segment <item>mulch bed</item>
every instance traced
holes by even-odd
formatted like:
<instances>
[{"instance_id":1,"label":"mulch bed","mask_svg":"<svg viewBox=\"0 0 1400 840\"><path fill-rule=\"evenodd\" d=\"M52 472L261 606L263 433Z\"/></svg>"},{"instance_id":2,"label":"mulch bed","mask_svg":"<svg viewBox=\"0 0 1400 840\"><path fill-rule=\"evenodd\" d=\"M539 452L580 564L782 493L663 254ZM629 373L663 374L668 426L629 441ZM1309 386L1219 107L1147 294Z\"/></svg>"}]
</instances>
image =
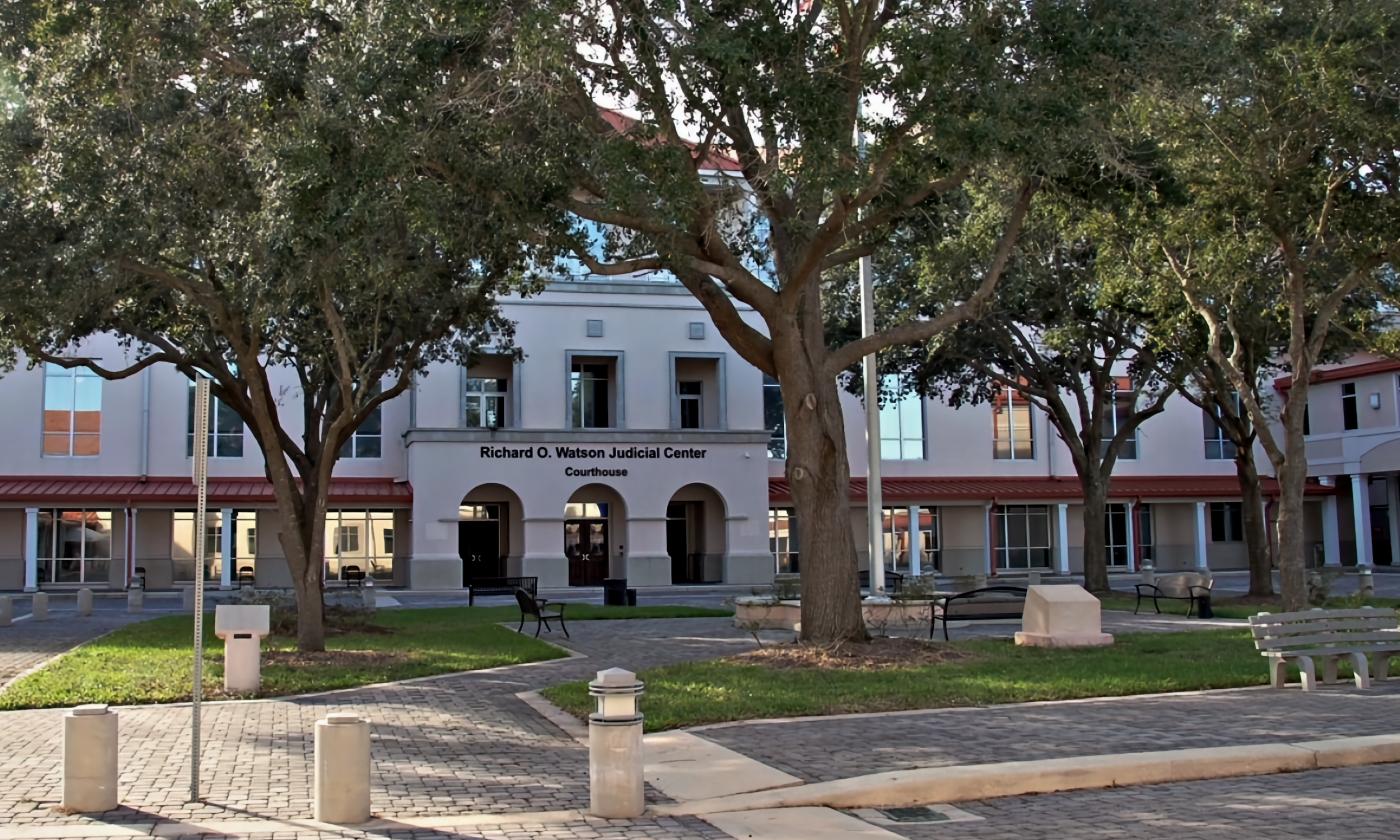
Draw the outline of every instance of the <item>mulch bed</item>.
<instances>
[{"instance_id":1,"label":"mulch bed","mask_svg":"<svg viewBox=\"0 0 1400 840\"><path fill-rule=\"evenodd\" d=\"M968 659L972 654L913 638L894 637L890 638L876 638L864 643L849 642L832 645L814 645L798 643L766 646L728 659L733 662L762 665L776 670L799 669L828 669L874 671L924 666Z\"/></svg>"},{"instance_id":2,"label":"mulch bed","mask_svg":"<svg viewBox=\"0 0 1400 840\"><path fill-rule=\"evenodd\" d=\"M399 651L348 650L331 650L315 652L285 651L264 651L262 657L265 665L283 665L291 667L324 666L357 667L370 667L397 664L408 660L408 653Z\"/></svg>"}]
</instances>

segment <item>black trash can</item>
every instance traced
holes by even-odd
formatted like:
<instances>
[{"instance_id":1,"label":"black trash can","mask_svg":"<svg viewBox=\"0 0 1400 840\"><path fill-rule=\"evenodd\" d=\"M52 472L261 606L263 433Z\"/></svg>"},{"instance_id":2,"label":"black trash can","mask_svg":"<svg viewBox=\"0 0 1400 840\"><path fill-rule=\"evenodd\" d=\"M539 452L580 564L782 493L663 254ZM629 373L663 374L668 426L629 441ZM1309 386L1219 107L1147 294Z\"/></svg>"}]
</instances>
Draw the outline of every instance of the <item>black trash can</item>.
<instances>
[{"instance_id":1,"label":"black trash can","mask_svg":"<svg viewBox=\"0 0 1400 840\"><path fill-rule=\"evenodd\" d=\"M603 605L608 606L627 606L627 596L626 579L603 579Z\"/></svg>"},{"instance_id":2,"label":"black trash can","mask_svg":"<svg viewBox=\"0 0 1400 840\"><path fill-rule=\"evenodd\" d=\"M1196 595L1197 617L1203 619L1209 619L1214 617L1211 601L1211 594L1208 592Z\"/></svg>"},{"instance_id":3,"label":"black trash can","mask_svg":"<svg viewBox=\"0 0 1400 840\"><path fill-rule=\"evenodd\" d=\"M628 588L626 591L626 606L633 607L637 606L637 590L634 588Z\"/></svg>"}]
</instances>

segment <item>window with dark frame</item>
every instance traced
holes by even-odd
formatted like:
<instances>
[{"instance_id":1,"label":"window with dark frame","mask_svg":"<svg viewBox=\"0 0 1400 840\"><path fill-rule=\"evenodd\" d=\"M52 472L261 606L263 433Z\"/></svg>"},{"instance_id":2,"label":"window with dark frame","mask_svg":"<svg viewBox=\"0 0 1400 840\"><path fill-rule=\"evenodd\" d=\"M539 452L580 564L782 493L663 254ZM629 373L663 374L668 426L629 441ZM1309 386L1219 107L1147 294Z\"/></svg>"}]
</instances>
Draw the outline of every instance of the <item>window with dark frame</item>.
<instances>
[{"instance_id":1,"label":"window with dark frame","mask_svg":"<svg viewBox=\"0 0 1400 840\"><path fill-rule=\"evenodd\" d=\"M1012 386L1002 386L998 391L993 404L994 434L994 460L1034 460L1035 452L1031 405Z\"/></svg>"},{"instance_id":2,"label":"window with dark frame","mask_svg":"<svg viewBox=\"0 0 1400 840\"><path fill-rule=\"evenodd\" d=\"M604 363L574 361L571 366L570 377L571 420L573 428L611 428L610 393L610 366Z\"/></svg>"},{"instance_id":3,"label":"window with dark frame","mask_svg":"<svg viewBox=\"0 0 1400 840\"><path fill-rule=\"evenodd\" d=\"M677 393L679 404L680 429L703 429L703 382L696 380L677 381Z\"/></svg>"},{"instance_id":4,"label":"window with dark frame","mask_svg":"<svg viewBox=\"0 0 1400 840\"><path fill-rule=\"evenodd\" d=\"M1241 542L1243 538L1242 515L1242 504L1238 502L1210 502L1210 512L1211 542Z\"/></svg>"},{"instance_id":5,"label":"window with dark frame","mask_svg":"<svg viewBox=\"0 0 1400 840\"><path fill-rule=\"evenodd\" d=\"M1358 417L1356 383L1344 383L1341 387L1341 398L1343 422L1343 430L1347 431L1359 429Z\"/></svg>"},{"instance_id":6,"label":"window with dark frame","mask_svg":"<svg viewBox=\"0 0 1400 840\"><path fill-rule=\"evenodd\" d=\"M780 385L776 379L765 374L763 390L764 424L769 433L768 453L770 458L781 459L786 458L786 440L784 407Z\"/></svg>"}]
</instances>

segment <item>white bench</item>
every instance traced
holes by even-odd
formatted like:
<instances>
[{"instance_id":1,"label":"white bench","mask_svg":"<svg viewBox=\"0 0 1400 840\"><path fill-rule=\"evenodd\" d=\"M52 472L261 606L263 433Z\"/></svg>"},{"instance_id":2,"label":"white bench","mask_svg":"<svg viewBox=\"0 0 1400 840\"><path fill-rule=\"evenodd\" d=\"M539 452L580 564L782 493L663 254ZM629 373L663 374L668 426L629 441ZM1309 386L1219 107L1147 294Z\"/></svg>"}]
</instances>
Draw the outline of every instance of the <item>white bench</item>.
<instances>
[{"instance_id":1,"label":"white bench","mask_svg":"<svg viewBox=\"0 0 1400 840\"><path fill-rule=\"evenodd\" d=\"M1302 686L1305 691L1313 690L1317 683L1315 659L1323 659L1323 682L1337 682L1337 660L1345 657L1351 661L1357 688L1369 688L1372 674L1379 680L1387 677L1390 656L1400 654L1400 623L1395 610L1367 607L1357 609L1321 609L1279 614L1261 613L1249 619L1256 647L1269 660L1271 685L1277 689L1285 686L1287 661L1295 659L1301 673Z\"/></svg>"}]
</instances>

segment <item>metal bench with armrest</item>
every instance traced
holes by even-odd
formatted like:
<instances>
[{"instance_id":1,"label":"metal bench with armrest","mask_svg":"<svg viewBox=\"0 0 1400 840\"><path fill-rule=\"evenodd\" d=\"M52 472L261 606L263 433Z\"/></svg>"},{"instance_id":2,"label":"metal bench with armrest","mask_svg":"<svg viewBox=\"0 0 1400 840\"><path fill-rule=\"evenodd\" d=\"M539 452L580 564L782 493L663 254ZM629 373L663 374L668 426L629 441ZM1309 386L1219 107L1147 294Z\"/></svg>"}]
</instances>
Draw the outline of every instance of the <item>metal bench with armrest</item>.
<instances>
[{"instance_id":1,"label":"metal bench with armrest","mask_svg":"<svg viewBox=\"0 0 1400 840\"><path fill-rule=\"evenodd\" d=\"M517 632L523 633L523 627L527 617L533 617L536 621L535 637L539 637L541 627L551 631L550 620L558 620L566 638L570 637L564 620L565 603L551 604L548 599L537 598L523 589L515 589L515 596L521 611L520 625Z\"/></svg>"}]
</instances>

